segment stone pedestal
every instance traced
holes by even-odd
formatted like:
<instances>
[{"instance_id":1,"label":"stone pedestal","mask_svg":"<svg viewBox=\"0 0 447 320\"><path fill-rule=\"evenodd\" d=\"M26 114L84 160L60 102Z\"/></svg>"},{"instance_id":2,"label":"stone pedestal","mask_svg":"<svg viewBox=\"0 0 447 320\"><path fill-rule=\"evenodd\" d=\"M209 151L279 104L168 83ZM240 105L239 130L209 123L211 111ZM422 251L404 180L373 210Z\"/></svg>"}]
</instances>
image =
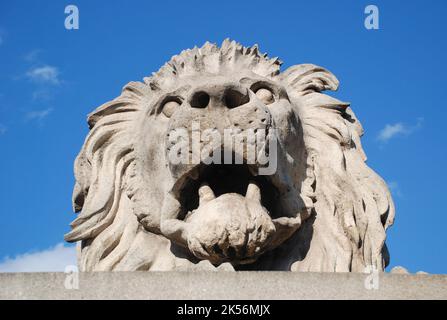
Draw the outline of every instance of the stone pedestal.
<instances>
[{"instance_id":1,"label":"stone pedestal","mask_svg":"<svg viewBox=\"0 0 447 320\"><path fill-rule=\"evenodd\" d=\"M0 299L252 299L256 300L293 299L447 299L447 275L407 275L379 273L379 276L355 273L302 273L280 272L122 272L82 273L77 274L53 273L9 273L0 274ZM75 290L76 284L76 276L79 276L78 281L79 288Z\"/></svg>"}]
</instances>

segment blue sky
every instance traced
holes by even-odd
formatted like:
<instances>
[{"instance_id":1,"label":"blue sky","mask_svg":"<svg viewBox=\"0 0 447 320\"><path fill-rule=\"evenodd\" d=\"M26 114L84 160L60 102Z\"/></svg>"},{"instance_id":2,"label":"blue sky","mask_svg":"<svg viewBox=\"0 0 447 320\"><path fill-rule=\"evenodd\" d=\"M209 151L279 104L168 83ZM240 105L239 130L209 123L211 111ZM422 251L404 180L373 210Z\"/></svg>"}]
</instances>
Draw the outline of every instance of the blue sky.
<instances>
[{"instance_id":1,"label":"blue sky","mask_svg":"<svg viewBox=\"0 0 447 320\"><path fill-rule=\"evenodd\" d=\"M73 183L73 162L87 132L86 115L97 106L117 96L125 82L141 79L157 69L173 55L184 49L203 44L206 40L219 43L228 37L248 46L258 42L262 51L281 58L285 62L283 68L300 63L313 63L326 67L338 77L341 83L340 89L335 95L342 100L350 101L366 132L363 141L369 164L390 184L397 208L396 221L388 234L388 244L391 254L391 266L401 265L413 272L424 270L431 273L447 273L446 190L446 129L445 76L447 72L446 1L427 0L406 2L394 0L380 1L345 0L337 1L182 1L59 1L4 1L0 2L0 235L0 262L11 265L44 259L49 252L68 260L73 259L72 249L60 245L74 215L71 211L71 195ZM369 4L376 4L380 11L380 30L367 30L364 26L364 8ZM64 9L67 4L76 4L80 12L80 30L66 30Z\"/></svg>"}]
</instances>

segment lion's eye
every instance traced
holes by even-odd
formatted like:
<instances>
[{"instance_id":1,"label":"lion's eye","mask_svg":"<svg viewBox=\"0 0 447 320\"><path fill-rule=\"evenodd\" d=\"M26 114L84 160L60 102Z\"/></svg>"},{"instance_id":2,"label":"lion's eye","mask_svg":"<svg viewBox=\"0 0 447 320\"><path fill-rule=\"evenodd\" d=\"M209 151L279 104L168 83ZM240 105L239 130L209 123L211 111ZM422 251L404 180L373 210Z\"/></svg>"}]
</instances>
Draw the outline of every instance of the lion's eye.
<instances>
[{"instance_id":1,"label":"lion's eye","mask_svg":"<svg viewBox=\"0 0 447 320\"><path fill-rule=\"evenodd\" d=\"M267 105L272 103L275 101L273 93L268 89L264 88L259 88L255 93L258 99L260 99L263 103Z\"/></svg>"},{"instance_id":2,"label":"lion's eye","mask_svg":"<svg viewBox=\"0 0 447 320\"><path fill-rule=\"evenodd\" d=\"M173 114L180 104L180 102L175 100L170 100L166 102L165 102L162 108L162 111L165 116L169 118Z\"/></svg>"}]
</instances>

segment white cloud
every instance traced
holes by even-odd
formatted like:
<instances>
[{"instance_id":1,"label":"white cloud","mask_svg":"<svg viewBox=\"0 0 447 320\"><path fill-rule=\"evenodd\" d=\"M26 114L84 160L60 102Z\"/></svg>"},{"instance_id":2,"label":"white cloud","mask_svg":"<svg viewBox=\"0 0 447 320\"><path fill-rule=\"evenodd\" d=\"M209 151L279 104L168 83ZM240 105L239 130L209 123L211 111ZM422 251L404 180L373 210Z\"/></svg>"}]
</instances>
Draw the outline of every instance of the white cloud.
<instances>
[{"instance_id":1,"label":"white cloud","mask_svg":"<svg viewBox=\"0 0 447 320\"><path fill-rule=\"evenodd\" d=\"M393 137L399 134L408 134L408 129L404 124L400 123L395 123L397 124L391 124L393 125L388 124L381 130L379 134L378 139L382 141L387 141Z\"/></svg>"},{"instance_id":2,"label":"white cloud","mask_svg":"<svg viewBox=\"0 0 447 320\"><path fill-rule=\"evenodd\" d=\"M46 66L31 68L26 74L27 78L35 82L42 83L60 84L59 75L59 71L56 67L48 65L44 65Z\"/></svg>"},{"instance_id":3,"label":"white cloud","mask_svg":"<svg viewBox=\"0 0 447 320\"><path fill-rule=\"evenodd\" d=\"M5 125L1 124L0 125L0 135L3 135L5 132L6 134L7 128Z\"/></svg>"},{"instance_id":4,"label":"white cloud","mask_svg":"<svg viewBox=\"0 0 447 320\"><path fill-rule=\"evenodd\" d=\"M387 124L379 133L377 139L382 142L386 142L395 137L399 135L409 135L418 129L422 126L423 118L419 118L417 121L416 125L411 126L403 124L401 122L393 124Z\"/></svg>"},{"instance_id":5,"label":"white cloud","mask_svg":"<svg viewBox=\"0 0 447 320\"><path fill-rule=\"evenodd\" d=\"M25 116L25 120L27 121L31 121L35 120L39 122L43 121L53 110L52 108L46 108L48 109L32 111L26 113Z\"/></svg>"},{"instance_id":6,"label":"white cloud","mask_svg":"<svg viewBox=\"0 0 447 320\"><path fill-rule=\"evenodd\" d=\"M0 264L0 272L49 272L64 271L67 265L76 265L76 250L75 246L69 246L65 247L63 243L60 243L55 246L42 251L26 253L17 256L13 258L5 257Z\"/></svg>"}]
</instances>

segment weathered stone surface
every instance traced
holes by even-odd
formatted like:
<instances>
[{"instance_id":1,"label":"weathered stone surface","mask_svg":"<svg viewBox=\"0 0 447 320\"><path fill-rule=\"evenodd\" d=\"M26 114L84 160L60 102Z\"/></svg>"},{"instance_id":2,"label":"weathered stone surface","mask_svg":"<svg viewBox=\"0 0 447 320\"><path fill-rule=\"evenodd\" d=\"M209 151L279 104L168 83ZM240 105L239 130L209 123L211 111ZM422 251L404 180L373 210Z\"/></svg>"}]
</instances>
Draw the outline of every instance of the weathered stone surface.
<instances>
[{"instance_id":1,"label":"weathered stone surface","mask_svg":"<svg viewBox=\"0 0 447 320\"><path fill-rule=\"evenodd\" d=\"M326 90L336 90L339 83L335 76L323 68L310 64L294 65L281 73L279 60L260 53L257 46L245 47L227 39L220 47L207 43L202 47L184 51L173 58L156 73L140 82L131 82L125 86L120 96L96 109L89 117L90 132L75 164L76 182L73 199L74 208L79 214L72 224L72 231L65 236L67 241L80 243L79 266L82 271L187 270L267 270L361 272L370 267L383 270L389 261L384 232L394 221L394 206L385 182L365 164L366 157L361 146L362 127L348 104L322 93ZM236 142L237 138L243 147L239 149Z\"/></svg>"},{"instance_id":2,"label":"weathered stone surface","mask_svg":"<svg viewBox=\"0 0 447 320\"><path fill-rule=\"evenodd\" d=\"M364 289L367 275L359 273L311 273L289 272L198 272L114 272L80 273L79 290L67 290L64 286L66 273L36 273L0 274L0 299L187 299L242 299L255 300L264 299L268 300L279 299L439 299L447 299L447 275L417 275L379 274L378 289Z\"/></svg>"}]
</instances>

